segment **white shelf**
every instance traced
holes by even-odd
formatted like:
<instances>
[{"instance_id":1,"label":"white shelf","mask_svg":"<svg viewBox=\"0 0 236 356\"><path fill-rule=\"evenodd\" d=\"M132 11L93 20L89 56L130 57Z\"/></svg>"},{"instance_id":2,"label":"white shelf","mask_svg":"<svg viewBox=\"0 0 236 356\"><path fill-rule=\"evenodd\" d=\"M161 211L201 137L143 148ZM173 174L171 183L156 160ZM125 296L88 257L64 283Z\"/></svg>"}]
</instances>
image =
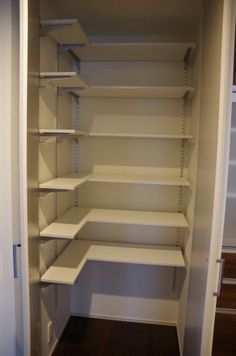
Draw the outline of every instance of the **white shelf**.
<instances>
[{"instance_id":1,"label":"white shelf","mask_svg":"<svg viewBox=\"0 0 236 356\"><path fill-rule=\"evenodd\" d=\"M92 173L84 173L79 174L75 173L71 173L40 184L39 187L42 190L57 191L74 190L82 184L86 182L122 183L136 184L157 185L180 186L185 186L189 187L190 183L186 177L179 177L177 169L160 168L150 167L137 167L115 166L95 166Z\"/></svg>"},{"instance_id":2,"label":"white shelf","mask_svg":"<svg viewBox=\"0 0 236 356\"><path fill-rule=\"evenodd\" d=\"M72 191L79 187L81 185L89 180L89 175L87 174L81 174L71 173L64 176L56 178L46 182L39 184L39 186L40 190L47 191Z\"/></svg>"},{"instance_id":3,"label":"white shelf","mask_svg":"<svg viewBox=\"0 0 236 356\"><path fill-rule=\"evenodd\" d=\"M51 85L56 87L67 88L72 88L70 87L77 88L82 88L82 89L87 87L87 85L81 78L77 72L41 72L40 75L40 85L42 86L46 86Z\"/></svg>"},{"instance_id":4,"label":"white shelf","mask_svg":"<svg viewBox=\"0 0 236 356\"><path fill-rule=\"evenodd\" d=\"M43 237L69 239L74 239L78 233L86 223L94 223L125 224L149 226L181 227L187 228L188 224L183 214L179 213L168 213L164 212L142 211L119 210L107 209L97 209L79 208L75 207L69 210L55 221L40 232L40 236Z\"/></svg>"},{"instance_id":5,"label":"white shelf","mask_svg":"<svg viewBox=\"0 0 236 356\"><path fill-rule=\"evenodd\" d=\"M152 139L150 138L157 139L192 139L192 135L164 134L152 134L132 133L128 133L110 132L91 132L84 136L93 137L102 137L125 138L145 138Z\"/></svg>"},{"instance_id":6,"label":"white shelf","mask_svg":"<svg viewBox=\"0 0 236 356\"><path fill-rule=\"evenodd\" d=\"M71 129L39 129L39 133L41 136L50 137L61 137L66 136L70 137L85 136L86 134L84 131Z\"/></svg>"},{"instance_id":7,"label":"white shelf","mask_svg":"<svg viewBox=\"0 0 236 356\"><path fill-rule=\"evenodd\" d=\"M74 94L83 97L127 97L148 98L183 98L193 93L194 89L193 87L170 87L148 86L92 86L92 85L80 90L75 90L77 89L71 90Z\"/></svg>"},{"instance_id":8,"label":"white shelf","mask_svg":"<svg viewBox=\"0 0 236 356\"><path fill-rule=\"evenodd\" d=\"M77 72L40 72L40 85L43 86L50 86L50 85L61 88L66 90L70 93L83 97L132 97L155 98L183 98L188 96L193 93L194 89L193 87L173 87L145 86L95 86L86 84L81 78Z\"/></svg>"},{"instance_id":9,"label":"white shelf","mask_svg":"<svg viewBox=\"0 0 236 356\"><path fill-rule=\"evenodd\" d=\"M126 42L120 43L116 42L110 43L109 42L103 43L95 42L88 46L81 48L77 48L73 49L74 53L83 61L88 61L92 60L97 61L157 61L182 61L187 60L192 53L196 46L195 43L189 42Z\"/></svg>"},{"instance_id":10,"label":"white shelf","mask_svg":"<svg viewBox=\"0 0 236 356\"><path fill-rule=\"evenodd\" d=\"M70 242L70 244L60 256L53 264L43 275L41 278L41 282L73 285L82 269L87 261L98 261L137 264L182 268L186 266L180 248L176 247L145 245L139 245L121 244L90 241L76 241Z\"/></svg>"},{"instance_id":11,"label":"white shelf","mask_svg":"<svg viewBox=\"0 0 236 356\"><path fill-rule=\"evenodd\" d=\"M135 133L115 132L87 132L79 130L67 129L40 129L39 132L40 135L46 137L59 137L72 138L81 136L88 137L99 137L110 138L108 137L115 138L133 138L162 139L192 139L192 135L180 134L158 134L160 133L152 134Z\"/></svg>"},{"instance_id":12,"label":"white shelf","mask_svg":"<svg viewBox=\"0 0 236 356\"><path fill-rule=\"evenodd\" d=\"M40 232L40 237L45 237L67 239L74 239L74 238L82 228L88 221L88 215L91 210L86 208L76 208L76 207L69 210L61 216L53 223L47 226L44 230Z\"/></svg>"},{"instance_id":13,"label":"white shelf","mask_svg":"<svg viewBox=\"0 0 236 356\"><path fill-rule=\"evenodd\" d=\"M87 37L77 19L54 19L52 20L45 20L41 21L41 32L46 33L50 33L50 34L58 44L63 45L76 45L74 44L81 45L81 44L88 45L89 41Z\"/></svg>"}]
</instances>

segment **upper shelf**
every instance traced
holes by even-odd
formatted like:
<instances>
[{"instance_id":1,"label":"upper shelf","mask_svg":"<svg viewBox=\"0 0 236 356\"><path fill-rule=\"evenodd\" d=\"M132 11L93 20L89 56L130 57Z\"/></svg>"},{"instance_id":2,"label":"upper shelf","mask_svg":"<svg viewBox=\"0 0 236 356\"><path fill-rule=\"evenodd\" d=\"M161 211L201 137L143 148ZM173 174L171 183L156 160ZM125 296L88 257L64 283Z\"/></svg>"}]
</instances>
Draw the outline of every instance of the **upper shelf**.
<instances>
[{"instance_id":1,"label":"upper shelf","mask_svg":"<svg viewBox=\"0 0 236 356\"><path fill-rule=\"evenodd\" d=\"M185 267L185 264L181 250L179 247L158 246L150 245L122 244L92 241L72 241L70 244L53 264L43 275L41 278L41 282L73 285L82 269L87 261L98 261L122 263L138 264L159 266L174 267Z\"/></svg>"},{"instance_id":2,"label":"upper shelf","mask_svg":"<svg viewBox=\"0 0 236 356\"><path fill-rule=\"evenodd\" d=\"M46 35L48 32L52 36L57 43L63 45L70 45L74 44L81 45L88 45L89 41L87 37L77 19L56 19L52 20L45 20L41 21L41 35Z\"/></svg>"},{"instance_id":3,"label":"upper shelf","mask_svg":"<svg viewBox=\"0 0 236 356\"><path fill-rule=\"evenodd\" d=\"M94 223L125 224L137 225L152 226L179 227L189 227L186 219L182 213L168 213L164 212L142 211L119 210L105 209L97 209L81 208L73 207L55 221L39 233L41 237L69 239L74 239L75 237L85 224L90 222Z\"/></svg>"},{"instance_id":4,"label":"upper shelf","mask_svg":"<svg viewBox=\"0 0 236 356\"><path fill-rule=\"evenodd\" d=\"M180 186L190 186L189 180L185 177L180 177L176 169L164 169L152 167L134 167L112 166L110 167L96 166L92 173L87 173L81 174L71 173L61 177L50 180L39 185L40 190L47 191L62 191L73 190L77 188L81 185L86 182L122 183L137 184L157 185Z\"/></svg>"},{"instance_id":5,"label":"upper shelf","mask_svg":"<svg viewBox=\"0 0 236 356\"><path fill-rule=\"evenodd\" d=\"M41 20L41 35L45 35L49 33L59 45L64 46L68 49L72 50L76 56L85 61L95 60L98 61L111 61L113 60L120 61L182 61L187 62L196 47L196 44L192 42L184 42L162 41L156 42L152 41L146 42L140 41L130 42L98 42L98 41L91 43L86 35L77 19L63 19L55 20Z\"/></svg>"},{"instance_id":6,"label":"upper shelf","mask_svg":"<svg viewBox=\"0 0 236 356\"><path fill-rule=\"evenodd\" d=\"M93 43L90 45L80 48L74 48L73 51L82 61L93 61L91 60L100 61L187 61L190 56L195 48L195 43L187 42L128 42L118 43L116 42L110 43Z\"/></svg>"}]
</instances>

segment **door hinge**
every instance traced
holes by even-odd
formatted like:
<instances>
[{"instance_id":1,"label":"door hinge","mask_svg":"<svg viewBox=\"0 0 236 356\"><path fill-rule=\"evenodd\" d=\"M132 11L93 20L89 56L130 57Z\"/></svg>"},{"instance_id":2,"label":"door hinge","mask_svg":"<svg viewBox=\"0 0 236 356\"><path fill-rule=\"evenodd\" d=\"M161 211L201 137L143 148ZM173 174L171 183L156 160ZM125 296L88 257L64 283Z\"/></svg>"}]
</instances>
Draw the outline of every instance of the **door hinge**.
<instances>
[{"instance_id":1,"label":"door hinge","mask_svg":"<svg viewBox=\"0 0 236 356\"><path fill-rule=\"evenodd\" d=\"M13 244L13 264L14 278L17 279L21 279L22 275L21 274L21 245L20 243L17 243Z\"/></svg>"},{"instance_id":2,"label":"door hinge","mask_svg":"<svg viewBox=\"0 0 236 356\"><path fill-rule=\"evenodd\" d=\"M224 259L217 259L215 262L220 264L219 271L219 276L218 283L217 292L215 292L214 291L213 296L215 296L219 298L221 294L221 290L223 282L224 269L225 261Z\"/></svg>"}]
</instances>

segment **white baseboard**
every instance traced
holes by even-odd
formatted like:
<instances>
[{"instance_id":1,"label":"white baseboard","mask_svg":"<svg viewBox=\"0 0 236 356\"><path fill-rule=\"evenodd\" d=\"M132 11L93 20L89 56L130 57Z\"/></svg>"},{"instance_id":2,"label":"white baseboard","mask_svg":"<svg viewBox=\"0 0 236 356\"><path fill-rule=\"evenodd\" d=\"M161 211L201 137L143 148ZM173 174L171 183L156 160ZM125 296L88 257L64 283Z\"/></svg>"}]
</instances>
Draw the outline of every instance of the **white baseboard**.
<instances>
[{"instance_id":1,"label":"white baseboard","mask_svg":"<svg viewBox=\"0 0 236 356\"><path fill-rule=\"evenodd\" d=\"M56 347L65 329L67 325L71 315L69 315L66 322L64 327L61 332L60 335L58 335L53 346L52 346L48 355L49 356L51 356L55 350Z\"/></svg>"},{"instance_id":2,"label":"white baseboard","mask_svg":"<svg viewBox=\"0 0 236 356\"><path fill-rule=\"evenodd\" d=\"M51 356L55 350L56 347L60 339L59 337L55 342L55 343L51 349L49 353L49 356Z\"/></svg>"},{"instance_id":3,"label":"white baseboard","mask_svg":"<svg viewBox=\"0 0 236 356\"><path fill-rule=\"evenodd\" d=\"M180 341L180 336L178 324L176 324L177 334L179 348L180 356L184 356L183 355L182 345Z\"/></svg>"},{"instance_id":4,"label":"white baseboard","mask_svg":"<svg viewBox=\"0 0 236 356\"><path fill-rule=\"evenodd\" d=\"M150 319L142 319L123 317L114 315L94 314L75 313L71 313L71 317L72 316L84 317L101 319L110 320L124 321L128 322L141 323L152 324L157 325L176 326L177 326L177 323L175 322L168 322L160 320Z\"/></svg>"}]
</instances>

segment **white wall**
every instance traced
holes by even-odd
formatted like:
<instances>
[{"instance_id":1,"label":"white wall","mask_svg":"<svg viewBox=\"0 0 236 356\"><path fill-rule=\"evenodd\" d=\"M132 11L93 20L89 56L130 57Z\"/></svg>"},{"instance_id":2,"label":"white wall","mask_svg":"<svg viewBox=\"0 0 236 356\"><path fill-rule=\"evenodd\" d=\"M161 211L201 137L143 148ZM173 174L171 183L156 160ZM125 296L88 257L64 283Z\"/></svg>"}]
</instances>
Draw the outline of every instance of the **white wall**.
<instances>
[{"instance_id":1,"label":"white wall","mask_svg":"<svg viewBox=\"0 0 236 356\"><path fill-rule=\"evenodd\" d=\"M75 314L159 323L176 324L179 302L179 296L184 276L177 275L176 290L173 290L174 269L170 268L125 265L112 263L97 263L93 262L86 265L73 289L71 312ZM80 115L81 128L90 131L169 133L181 133L182 115L182 99L108 98L80 98ZM176 168L179 174L181 140L100 138L82 138L80 142L80 171L90 171L97 165L111 166L150 167ZM117 184L89 183L80 187L79 192L79 205L89 207L119 209L165 211L174 212L178 211L179 187ZM81 76L89 83L101 85L176 85L182 86L184 79L182 62L82 62L81 69ZM178 229L108 224L88 224L79 234L79 239L103 240L121 242L175 245L177 237ZM186 143L185 168L189 162L188 148L190 144ZM190 118L186 117L186 134L190 126ZM179 244L184 245L184 237ZM184 212L186 207L184 202L183 207Z\"/></svg>"}]
</instances>

